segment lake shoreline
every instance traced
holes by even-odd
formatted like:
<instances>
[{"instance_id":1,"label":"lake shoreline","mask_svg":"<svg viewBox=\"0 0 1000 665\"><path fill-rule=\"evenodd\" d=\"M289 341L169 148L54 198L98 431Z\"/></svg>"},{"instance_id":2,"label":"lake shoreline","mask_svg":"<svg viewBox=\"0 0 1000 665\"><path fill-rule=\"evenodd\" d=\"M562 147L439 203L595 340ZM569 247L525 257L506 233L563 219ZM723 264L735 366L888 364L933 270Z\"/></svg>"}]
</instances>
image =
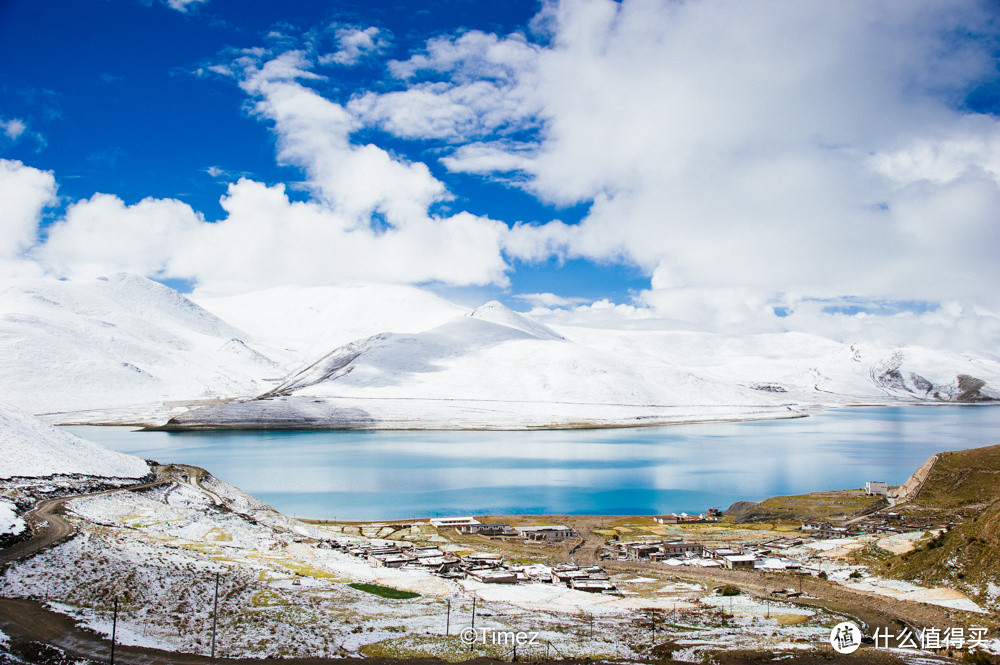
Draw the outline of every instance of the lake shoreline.
<instances>
[{"instance_id":1,"label":"lake shoreline","mask_svg":"<svg viewBox=\"0 0 1000 665\"><path fill-rule=\"evenodd\" d=\"M204 467L288 514L348 521L397 520L465 514L498 515L545 515L586 514L649 515L674 512L700 513L709 507L724 508L737 501L863 486L868 479L896 485L905 481L910 471L936 452L995 444L1000 430L1000 409L931 409L884 407L829 409L805 418L692 424L654 427L527 431L329 430L172 432L136 431L127 427L73 427L69 430L119 451L162 462L180 461Z\"/></svg>"}]
</instances>

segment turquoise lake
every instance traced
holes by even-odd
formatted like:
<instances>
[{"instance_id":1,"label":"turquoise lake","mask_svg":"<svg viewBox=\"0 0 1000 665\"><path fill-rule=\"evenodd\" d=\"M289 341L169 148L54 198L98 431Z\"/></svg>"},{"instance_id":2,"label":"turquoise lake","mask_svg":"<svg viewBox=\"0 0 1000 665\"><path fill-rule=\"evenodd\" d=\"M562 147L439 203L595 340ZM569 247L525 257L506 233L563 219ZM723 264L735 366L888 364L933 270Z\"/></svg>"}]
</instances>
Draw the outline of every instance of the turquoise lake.
<instances>
[{"instance_id":1,"label":"turquoise lake","mask_svg":"<svg viewBox=\"0 0 1000 665\"><path fill-rule=\"evenodd\" d=\"M709 423L622 429L510 432L371 431L245 432L139 432L124 428L72 427L68 430L114 449L161 462L180 462L200 466L292 516L368 520L467 514L652 514L728 507L732 502L813 491L862 487L867 479L899 484L935 452L1000 444L1000 407L943 407L842 408L802 419L738 423Z\"/></svg>"}]
</instances>

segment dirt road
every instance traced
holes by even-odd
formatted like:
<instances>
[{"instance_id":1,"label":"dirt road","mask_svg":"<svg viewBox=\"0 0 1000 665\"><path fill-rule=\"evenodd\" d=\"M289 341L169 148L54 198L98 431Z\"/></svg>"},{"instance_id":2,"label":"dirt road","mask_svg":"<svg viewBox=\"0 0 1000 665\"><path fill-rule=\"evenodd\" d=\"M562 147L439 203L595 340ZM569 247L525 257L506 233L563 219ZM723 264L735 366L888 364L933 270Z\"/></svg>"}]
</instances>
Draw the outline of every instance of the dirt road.
<instances>
[{"instance_id":1,"label":"dirt road","mask_svg":"<svg viewBox=\"0 0 1000 665\"><path fill-rule=\"evenodd\" d=\"M23 517L32 535L28 539L17 543L0 551L0 569L10 563L27 558L53 545L70 536L74 531L70 522L63 517L64 506L67 501L84 497L105 495L122 491L139 491L172 481L170 467L157 466L153 470L156 479L148 482L97 492L77 494L40 501Z\"/></svg>"}]
</instances>

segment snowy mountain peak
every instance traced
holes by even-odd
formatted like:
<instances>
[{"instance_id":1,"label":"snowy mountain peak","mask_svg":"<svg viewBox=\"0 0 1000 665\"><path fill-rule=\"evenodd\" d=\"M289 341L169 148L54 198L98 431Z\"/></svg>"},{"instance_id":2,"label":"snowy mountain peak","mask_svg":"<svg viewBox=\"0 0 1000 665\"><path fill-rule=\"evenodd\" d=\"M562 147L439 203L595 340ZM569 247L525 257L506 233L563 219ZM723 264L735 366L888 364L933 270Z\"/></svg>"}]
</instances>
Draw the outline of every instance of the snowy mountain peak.
<instances>
[{"instance_id":1,"label":"snowy mountain peak","mask_svg":"<svg viewBox=\"0 0 1000 665\"><path fill-rule=\"evenodd\" d=\"M510 309L494 299L482 305L468 315L473 318L515 329L540 339L555 340L564 340L565 338L550 328Z\"/></svg>"}]
</instances>

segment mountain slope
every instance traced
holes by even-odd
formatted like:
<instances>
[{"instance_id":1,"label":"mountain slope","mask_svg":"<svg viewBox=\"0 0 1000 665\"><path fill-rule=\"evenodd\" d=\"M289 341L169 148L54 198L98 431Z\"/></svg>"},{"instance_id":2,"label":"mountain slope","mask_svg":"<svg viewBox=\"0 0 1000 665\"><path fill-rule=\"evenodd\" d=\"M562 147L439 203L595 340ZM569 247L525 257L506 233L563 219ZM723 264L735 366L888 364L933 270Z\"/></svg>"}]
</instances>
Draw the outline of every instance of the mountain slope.
<instances>
[{"instance_id":1,"label":"mountain slope","mask_svg":"<svg viewBox=\"0 0 1000 665\"><path fill-rule=\"evenodd\" d=\"M0 286L0 390L7 401L34 413L110 407L175 399L230 397L258 393L268 387L267 379L283 375L280 365L252 347L247 335L165 286L135 275L119 274L107 278L73 281L42 279L13 280Z\"/></svg>"},{"instance_id":2,"label":"mountain slope","mask_svg":"<svg viewBox=\"0 0 1000 665\"><path fill-rule=\"evenodd\" d=\"M141 478L149 473L148 464L139 458L109 450L99 445L55 428L24 412L8 405L0 404L0 479L19 477L44 477L56 475L82 475L112 478Z\"/></svg>"},{"instance_id":3,"label":"mountain slope","mask_svg":"<svg viewBox=\"0 0 1000 665\"><path fill-rule=\"evenodd\" d=\"M788 416L789 412L778 397L699 376L654 358L637 359L596 350L567 340L554 331L494 302L435 328L416 334L385 333L347 344L294 373L260 400L204 407L172 420L174 426L202 426L214 422L227 426L259 426L265 419L279 419L283 426L293 425L297 413L304 419L304 426L399 426L452 427L459 423L472 427L581 426L585 424L638 424L703 418L746 417L748 413ZM408 400L415 402L408 411L401 404Z\"/></svg>"},{"instance_id":4,"label":"mountain slope","mask_svg":"<svg viewBox=\"0 0 1000 665\"><path fill-rule=\"evenodd\" d=\"M464 309L425 290L409 286L395 285L354 285L311 287L284 286L235 296L221 297L193 294L192 299L207 310L273 346L287 350L290 356L299 360L313 359L335 347L383 332L414 333L437 326L463 313Z\"/></svg>"},{"instance_id":5,"label":"mountain slope","mask_svg":"<svg viewBox=\"0 0 1000 665\"><path fill-rule=\"evenodd\" d=\"M724 382L733 383L781 395L788 401L835 406L849 404L927 401L932 403L1000 400L1000 362L992 358L934 351L916 346L885 348L866 343L844 344L816 335L793 332L736 336L705 333L664 331L615 331L578 328L556 328L562 334L583 344L613 353L626 353L636 357L660 358L689 371Z\"/></svg>"}]
</instances>

